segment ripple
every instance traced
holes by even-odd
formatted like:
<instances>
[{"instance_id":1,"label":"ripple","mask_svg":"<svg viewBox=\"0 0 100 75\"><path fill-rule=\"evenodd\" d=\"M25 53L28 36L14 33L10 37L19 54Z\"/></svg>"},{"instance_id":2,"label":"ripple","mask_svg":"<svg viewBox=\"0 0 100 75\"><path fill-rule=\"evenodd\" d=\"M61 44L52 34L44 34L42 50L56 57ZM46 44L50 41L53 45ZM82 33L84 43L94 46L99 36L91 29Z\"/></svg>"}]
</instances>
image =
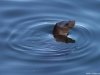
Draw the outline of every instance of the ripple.
<instances>
[{"instance_id":1,"label":"ripple","mask_svg":"<svg viewBox=\"0 0 100 75\"><path fill-rule=\"evenodd\" d=\"M1 8L0 15L0 27L1 25L0 32L0 50L1 48L0 57L2 61L1 60L0 70L2 70L2 75L6 75L6 74L10 75L14 75L15 73L18 75L46 75L75 75L73 74L80 75L90 71L99 72L99 68L97 68L100 62L99 58L100 56L100 49L99 44L100 44L99 40L100 36L100 25L99 27L100 21L99 9L100 4L99 0L86 0L82 1L76 0L29 0L11 0L7 1L5 0L0 2L0 10ZM55 23L62 21L71 20L73 20L73 18L76 22L76 26L70 32L69 37L70 37L76 41L75 43L70 43L56 42L52 34L52 31Z\"/></svg>"},{"instance_id":2,"label":"ripple","mask_svg":"<svg viewBox=\"0 0 100 75\"><path fill-rule=\"evenodd\" d=\"M73 36L74 34L73 38L75 36L77 47L78 50L87 50L85 49L89 47L90 44L91 46L93 36L92 32L86 28L82 26L78 25L77 24L76 28L73 29ZM90 40L90 38L91 38L91 39Z\"/></svg>"},{"instance_id":3,"label":"ripple","mask_svg":"<svg viewBox=\"0 0 100 75\"><path fill-rule=\"evenodd\" d=\"M53 26L52 22L51 24L48 22L42 22L40 21L39 23L35 23L34 26L30 24L32 22L30 21L28 22L22 22L20 28L19 26L14 29L15 30L11 32L13 32L10 36L8 40L13 42L11 43L13 44L10 44L11 47L17 50L24 51L27 53L29 53L33 55L34 53L34 55L38 54L36 55L41 55L45 56L46 54L46 56L51 55L49 56L56 55L58 55L56 56L61 55L66 53L70 53L68 52L70 51L65 49L70 49L74 47L74 44L73 46L69 46L65 44L61 43L59 43L55 42L51 32L52 32ZM20 35L13 37L15 34L15 33L19 33ZM17 32L21 30L23 30L22 34L21 32L19 32L21 33ZM26 26L27 27L23 26L24 25L28 25L28 27ZM20 29L23 28L24 28L25 27L25 29ZM29 32L30 31L32 32ZM58 46L60 47L57 47Z\"/></svg>"},{"instance_id":4,"label":"ripple","mask_svg":"<svg viewBox=\"0 0 100 75\"><path fill-rule=\"evenodd\" d=\"M37 56L40 57L61 57L72 54L73 53L78 53L83 52L89 48L89 46L90 46L92 42L90 38L92 37L92 35L90 31L84 27L79 25L75 25L77 26L75 28L71 30L69 37L71 37L76 40L76 43L71 44L73 43L65 44L67 43L56 42L52 35L52 30L54 26L55 22L55 20L44 20L38 19L37 21L37 19L33 21L33 18L29 18L22 20L18 21L14 24L11 24L15 26L12 26L13 29L11 34L10 35L8 39L9 42L10 40L10 47L14 49L14 50L21 51L24 53L31 55Z\"/></svg>"}]
</instances>

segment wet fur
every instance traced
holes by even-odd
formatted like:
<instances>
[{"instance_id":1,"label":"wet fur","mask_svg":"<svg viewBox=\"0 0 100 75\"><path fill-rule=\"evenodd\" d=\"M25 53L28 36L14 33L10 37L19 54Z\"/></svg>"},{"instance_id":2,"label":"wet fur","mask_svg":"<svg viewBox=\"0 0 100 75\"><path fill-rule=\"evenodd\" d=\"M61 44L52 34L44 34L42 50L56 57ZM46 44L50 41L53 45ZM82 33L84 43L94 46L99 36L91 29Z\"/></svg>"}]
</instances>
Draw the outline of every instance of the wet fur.
<instances>
[{"instance_id":1,"label":"wet fur","mask_svg":"<svg viewBox=\"0 0 100 75\"><path fill-rule=\"evenodd\" d=\"M60 23L56 23L56 25L54 27L53 31L53 35L56 40L56 41L60 41L68 43L74 43L76 41L68 37L69 31L71 28L68 28L67 24L66 27L66 35L62 33L63 34L60 33L61 31L59 26L57 25ZM67 22L66 21L66 23L67 23ZM63 30L62 31L63 33Z\"/></svg>"}]
</instances>

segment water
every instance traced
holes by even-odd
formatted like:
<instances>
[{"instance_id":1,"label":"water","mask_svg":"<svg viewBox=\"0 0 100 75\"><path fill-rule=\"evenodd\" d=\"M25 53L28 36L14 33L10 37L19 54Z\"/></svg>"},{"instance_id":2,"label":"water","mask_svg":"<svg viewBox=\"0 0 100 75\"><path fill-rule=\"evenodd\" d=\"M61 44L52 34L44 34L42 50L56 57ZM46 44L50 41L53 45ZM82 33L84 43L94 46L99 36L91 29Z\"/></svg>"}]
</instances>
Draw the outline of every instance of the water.
<instances>
[{"instance_id":1,"label":"water","mask_svg":"<svg viewBox=\"0 0 100 75\"><path fill-rule=\"evenodd\" d=\"M1 0L0 3L0 75L91 75L95 74L96 75L100 74L100 66L99 68L100 62L100 24L100 9L99 11L100 5L100 0L49 0ZM54 26L54 24L60 21L67 21L69 20L74 20L76 21L76 25L74 29L72 29L69 35L69 37L73 38L77 42L73 43L68 43L68 44L60 42L56 42L53 37L52 34L52 30Z\"/></svg>"}]
</instances>

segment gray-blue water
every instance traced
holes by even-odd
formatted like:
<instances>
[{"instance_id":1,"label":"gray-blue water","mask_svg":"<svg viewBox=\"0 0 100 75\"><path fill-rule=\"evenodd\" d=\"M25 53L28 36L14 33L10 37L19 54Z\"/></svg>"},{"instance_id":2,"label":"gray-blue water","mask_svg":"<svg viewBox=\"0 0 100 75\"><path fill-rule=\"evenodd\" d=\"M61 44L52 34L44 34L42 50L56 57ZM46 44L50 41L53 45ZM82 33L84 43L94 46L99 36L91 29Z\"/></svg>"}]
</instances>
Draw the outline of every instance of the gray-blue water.
<instances>
[{"instance_id":1,"label":"gray-blue water","mask_svg":"<svg viewBox=\"0 0 100 75\"><path fill-rule=\"evenodd\" d=\"M92 74L99 75L100 73L100 0L0 0L0 75L94 75ZM67 21L69 20L75 20L76 22L75 28L73 28L70 32L69 37L73 38L77 42L73 43L70 43L56 42L52 34L52 30L55 24L56 23L62 21Z\"/></svg>"}]
</instances>

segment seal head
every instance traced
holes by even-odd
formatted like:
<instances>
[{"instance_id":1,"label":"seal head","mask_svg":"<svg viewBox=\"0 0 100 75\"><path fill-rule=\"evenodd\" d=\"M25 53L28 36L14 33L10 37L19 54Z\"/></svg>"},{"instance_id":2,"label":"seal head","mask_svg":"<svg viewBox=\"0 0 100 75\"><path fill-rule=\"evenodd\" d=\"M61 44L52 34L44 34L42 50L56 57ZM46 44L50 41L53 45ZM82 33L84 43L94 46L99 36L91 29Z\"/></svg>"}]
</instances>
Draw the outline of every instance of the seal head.
<instances>
[{"instance_id":1,"label":"seal head","mask_svg":"<svg viewBox=\"0 0 100 75\"><path fill-rule=\"evenodd\" d=\"M73 43L74 42L76 42L70 38L68 37L67 37L69 33L69 29L70 31L75 25L75 21L73 20L70 21L63 21L56 23L55 27L54 25L53 34L54 38L58 41L69 42L70 41L71 43L71 39Z\"/></svg>"}]
</instances>

